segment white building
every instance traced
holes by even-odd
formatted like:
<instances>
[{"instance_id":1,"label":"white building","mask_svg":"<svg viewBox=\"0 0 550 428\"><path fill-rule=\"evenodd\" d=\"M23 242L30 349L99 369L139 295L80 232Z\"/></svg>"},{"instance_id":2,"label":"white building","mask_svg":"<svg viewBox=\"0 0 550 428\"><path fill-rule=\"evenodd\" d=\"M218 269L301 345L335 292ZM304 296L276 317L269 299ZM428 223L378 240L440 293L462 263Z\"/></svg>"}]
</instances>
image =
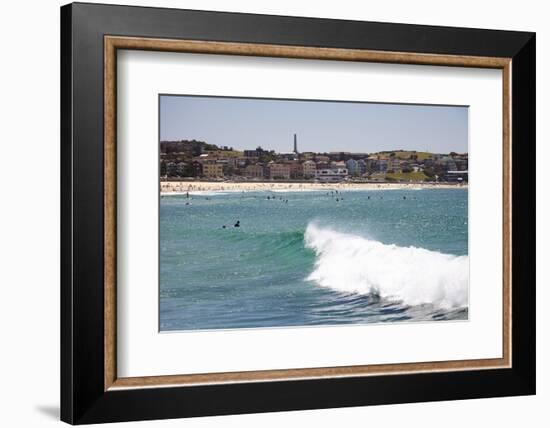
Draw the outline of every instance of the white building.
<instances>
[{"instance_id":1,"label":"white building","mask_svg":"<svg viewBox=\"0 0 550 428\"><path fill-rule=\"evenodd\" d=\"M348 174L347 168L340 168L336 169L320 169L316 170L315 175L316 180L323 182L339 182L345 179Z\"/></svg>"},{"instance_id":2,"label":"white building","mask_svg":"<svg viewBox=\"0 0 550 428\"><path fill-rule=\"evenodd\" d=\"M315 177L316 173L316 164L315 162L311 160L306 160L308 161L303 162L302 166L303 168L303 176L306 178L310 178Z\"/></svg>"}]
</instances>

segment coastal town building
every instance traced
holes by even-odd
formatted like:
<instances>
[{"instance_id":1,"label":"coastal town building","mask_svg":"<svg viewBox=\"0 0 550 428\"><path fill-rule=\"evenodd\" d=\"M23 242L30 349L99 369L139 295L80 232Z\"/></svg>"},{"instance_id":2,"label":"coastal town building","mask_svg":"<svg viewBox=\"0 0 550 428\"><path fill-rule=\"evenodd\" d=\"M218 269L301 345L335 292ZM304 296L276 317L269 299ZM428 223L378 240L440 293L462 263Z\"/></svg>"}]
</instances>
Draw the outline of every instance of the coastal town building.
<instances>
[{"instance_id":1,"label":"coastal town building","mask_svg":"<svg viewBox=\"0 0 550 428\"><path fill-rule=\"evenodd\" d=\"M458 171L454 170L456 171L448 171L443 177L445 181L450 182L468 182L468 171Z\"/></svg>"},{"instance_id":2,"label":"coastal town building","mask_svg":"<svg viewBox=\"0 0 550 428\"><path fill-rule=\"evenodd\" d=\"M360 175L358 160L357 162L356 160L352 158L347 160L345 164L347 169L348 169L350 175L355 176Z\"/></svg>"},{"instance_id":3,"label":"coastal town building","mask_svg":"<svg viewBox=\"0 0 550 428\"><path fill-rule=\"evenodd\" d=\"M387 162L387 171L397 172L401 170L400 161L400 159L394 156L390 156L390 157Z\"/></svg>"},{"instance_id":4,"label":"coastal town building","mask_svg":"<svg viewBox=\"0 0 550 428\"><path fill-rule=\"evenodd\" d=\"M448 160L446 164L446 170L449 171L458 171L458 168L455 161L453 160Z\"/></svg>"},{"instance_id":5,"label":"coastal town building","mask_svg":"<svg viewBox=\"0 0 550 428\"><path fill-rule=\"evenodd\" d=\"M245 167L245 176L252 178L263 178L264 176L264 169L263 165L257 164L252 164Z\"/></svg>"},{"instance_id":6,"label":"coastal town building","mask_svg":"<svg viewBox=\"0 0 550 428\"><path fill-rule=\"evenodd\" d=\"M221 163L204 163L202 166L203 175L206 177L216 178L220 178L224 176L224 165Z\"/></svg>"},{"instance_id":7,"label":"coastal town building","mask_svg":"<svg viewBox=\"0 0 550 428\"><path fill-rule=\"evenodd\" d=\"M366 168L366 171L370 172L377 171L378 171L378 157L374 156L370 156L364 160Z\"/></svg>"},{"instance_id":8,"label":"coastal town building","mask_svg":"<svg viewBox=\"0 0 550 428\"><path fill-rule=\"evenodd\" d=\"M360 175L362 176L363 175L367 172L367 162L363 159L359 159L357 162L357 166L359 174Z\"/></svg>"},{"instance_id":9,"label":"coastal town building","mask_svg":"<svg viewBox=\"0 0 550 428\"><path fill-rule=\"evenodd\" d=\"M317 166L315 162L311 160L307 160L302 164L303 170L303 174L304 178L311 178L315 177Z\"/></svg>"},{"instance_id":10,"label":"coastal town building","mask_svg":"<svg viewBox=\"0 0 550 428\"><path fill-rule=\"evenodd\" d=\"M331 161L330 163L330 167L333 169L342 169L346 168L346 163L343 161Z\"/></svg>"},{"instance_id":11,"label":"coastal town building","mask_svg":"<svg viewBox=\"0 0 550 428\"><path fill-rule=\"evenodd\" d=\"M315 161L318 163L326 163L330 162L330 157L325 155L316 155L315 157Z\"/></svg>"},{"instance_id":12,"label":"coastal town building","mask_svg":"<svg viewBox=\"0 0 550 428\"><path fill-rule=\"evenodd\" d=\"M454 159L455 164L457 169L457 171L467 171L468 169L468 160L467 158L465 159Z\"/></svg>"},{"instance_id":13,"label":"coastal town building","mask_svg":"<svg viewBox=\"0 0 550 428\"><path fill-rule=\"evenodd\" d=\"M376 171L381 172L386 172L388 169L388 160L384 158L381 158L376 161Z\"/></svg>"},{"instance_id":14,"label":"coastal town building","mask_svg":"<svg viewBox=\"0 0 550 428\"><path fill-rule=\"evenodd\" d=\"M265 152L259 145L256 149L252 150L244 150L243 153L245 158L260 158Z\"/></svg>"},{"instance_id":15,"label":"coastal town building","mask_svg":"<svg viewBox=\"0 0 550 428\"><path fill-rule=\"evenodd\" d=\"M175 162L169 162L165 164L164 168L161 167L161 170L164 169L166 173L166 176L170 177L177 176L176 173L177 171Z\"/></svg>"},{"instance_id":16,"label":"coastal town building","mask_svg":"<svg viewBox=\"0 0 550 428\"><path fill-rule=\"evenodd\" d=\"M331 164L328 162L316 162L316 170L326 169L330 169L331 168Z\"/></svg>"},{"instance_id":17,"label":"coastal town building","mask_svg":"<svg viewBox=\"0 0 550 428\"><path fill-rule=\"evenodd\" d=\"M225 162L227 166L234 168L244 168L247 164L247 159L243 157L230 157L226 158L218 159L218 162L221 161Z\"/></svg>"},{"instance_id":18,"label":"coastal town building","mask_svg":"<svg viewBox=\"0 0 550 428\"><path fill-rule=\"evenodd\" d=\"M321 182L339 182L345 179L348 174L348 170L344 168L333 169L331 168L329 169L321 169L316 171L315 179Z\"/></svg>"},{"instance_id":19,"label":"coastal town building","mask_svg":"<svg viewBox=\"0 0 550 428\"><path fill-rule=\"evenodd\" d=\"M399 164L399 170L403 172L408 172L412 171L412 169L409 162L407 161L400 161Z\"/></svg>"},{"instance_id":20,"label":"coastal town building","mask_svg":"<svg viewBox=\"0 0 550 428\"><path fill-rule=\"evenodd\" d=\"M351 156L352 155L348 152L329 152L328 155L331 161L342 161Z\"/></svg>"},{"instance_id":21,"label":"coastal town building","mask_svg":"<svg viewBox=\"0 0 550 428\"><path fill-rule=\"evenodd\" d=\"M290 179L290 166L287 164L270 162L267 167L268 171L268 176L272 179Z\"/></svg>"},{"instance_id":22,"label":"coastal town building","mask_svg":"<svg viewBox=\"0 0 550 428\"><path fill-rule=\"evenodd\" d=\"M194 177L199 177L203 175L203 166L201 162L197 161L193 161L191 164L191 170Z\"/></svg>"},{"instance_id":23,"label":"coastal town building","mask_svg":"<svg viewBox=\"0 0 550 428\"><path fill-rule=\"evenodd\" d=\"M278 153L278 157L282 160L287 161L291 161L298 160L298 156L296 153L292 152L280 152L282 153Z\"/></svg>"},{"instance_id":24,"label":"coastal town building","mask_svg":"<svg viewBox=\"0 0 550 428\"><path fill-rule=\"evenodd\" d=\"M179 176L184 175L186 170L187 164L184 162L178 162L176 165L176 172Z\"/></svg>"},{"instance_id":25,"label":"coastal town building","mask_svg":"<svg viewBox=\"0 0 550 428\"><path fill-rule=\"evenodd\" d=\"M295 179L303 178L303 167L301 163L296 161L288 163L290 172L290 178Z\"/></svg>"}]
</instances>

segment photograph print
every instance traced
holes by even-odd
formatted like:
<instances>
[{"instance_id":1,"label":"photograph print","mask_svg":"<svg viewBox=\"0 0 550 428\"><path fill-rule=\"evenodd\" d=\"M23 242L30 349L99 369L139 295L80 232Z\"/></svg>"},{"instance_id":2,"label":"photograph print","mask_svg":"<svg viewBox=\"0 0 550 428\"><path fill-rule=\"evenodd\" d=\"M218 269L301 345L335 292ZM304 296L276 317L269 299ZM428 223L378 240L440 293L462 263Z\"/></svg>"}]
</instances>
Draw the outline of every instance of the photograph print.
<instances>
[{"instance_id":1,"label":"photograph print","mask_svg":"<svg viewBox=\"0 0 550 428\"><path fill-rule=\"evenodd\" d=\"M159 98L159 171L160 327L161 332L222 329L302 327L381 323L468 321L469 298L468 216L468 106L375 103L326 100L277 99L161 94Z\"/></svg>"}]
</instances>

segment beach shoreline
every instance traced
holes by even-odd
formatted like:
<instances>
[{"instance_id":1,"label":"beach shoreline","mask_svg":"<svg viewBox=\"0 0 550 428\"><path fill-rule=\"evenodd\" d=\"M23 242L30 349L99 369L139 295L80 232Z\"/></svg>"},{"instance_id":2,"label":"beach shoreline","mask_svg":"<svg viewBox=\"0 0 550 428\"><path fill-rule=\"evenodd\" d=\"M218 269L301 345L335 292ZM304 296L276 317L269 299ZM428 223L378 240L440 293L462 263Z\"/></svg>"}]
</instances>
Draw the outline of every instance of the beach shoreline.
<instances>
[{"instance_id":1,"label":"beach shoreline","mask_svg":"<svg viewBox=\"0 0 550 428\"><path fill-rule=\"evenodd\" d=\"M290 192L295 191L329 191L388 190L445 189L468 189L468 184L434 183L411 183L399 182L391 183L387 182L381 183L368 183L346 182L333 183L301 182L255 181L238 182L234 181L197 181L184 180L180 181L160 181L160 191L162 195L166 195L186 193L213 192L246 192L269 191L281 192L286 191Z\"/></svg>"}]
</instances>

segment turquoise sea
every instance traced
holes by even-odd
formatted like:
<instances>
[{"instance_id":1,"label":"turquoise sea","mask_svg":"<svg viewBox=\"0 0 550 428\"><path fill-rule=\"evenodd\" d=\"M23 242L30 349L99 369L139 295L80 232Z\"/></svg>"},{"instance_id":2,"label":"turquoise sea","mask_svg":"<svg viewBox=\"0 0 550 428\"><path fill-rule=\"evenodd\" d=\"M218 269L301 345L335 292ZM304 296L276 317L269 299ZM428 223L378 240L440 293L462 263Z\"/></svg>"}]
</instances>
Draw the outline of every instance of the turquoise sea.
<instances>
[{"instance_id":1,"label":"turquoise sea","mask_svg":"<svg viewBox=\"0 0 550 428\"><path fill-rule=\"evenodd\" d=\"M160 203L160 331L300 326L416 321L464 320L468 318L468 189L423 189L418 190L320 191L281 192L215 192L190 195L162 195Z\"/></svg>"}]
</instances>

